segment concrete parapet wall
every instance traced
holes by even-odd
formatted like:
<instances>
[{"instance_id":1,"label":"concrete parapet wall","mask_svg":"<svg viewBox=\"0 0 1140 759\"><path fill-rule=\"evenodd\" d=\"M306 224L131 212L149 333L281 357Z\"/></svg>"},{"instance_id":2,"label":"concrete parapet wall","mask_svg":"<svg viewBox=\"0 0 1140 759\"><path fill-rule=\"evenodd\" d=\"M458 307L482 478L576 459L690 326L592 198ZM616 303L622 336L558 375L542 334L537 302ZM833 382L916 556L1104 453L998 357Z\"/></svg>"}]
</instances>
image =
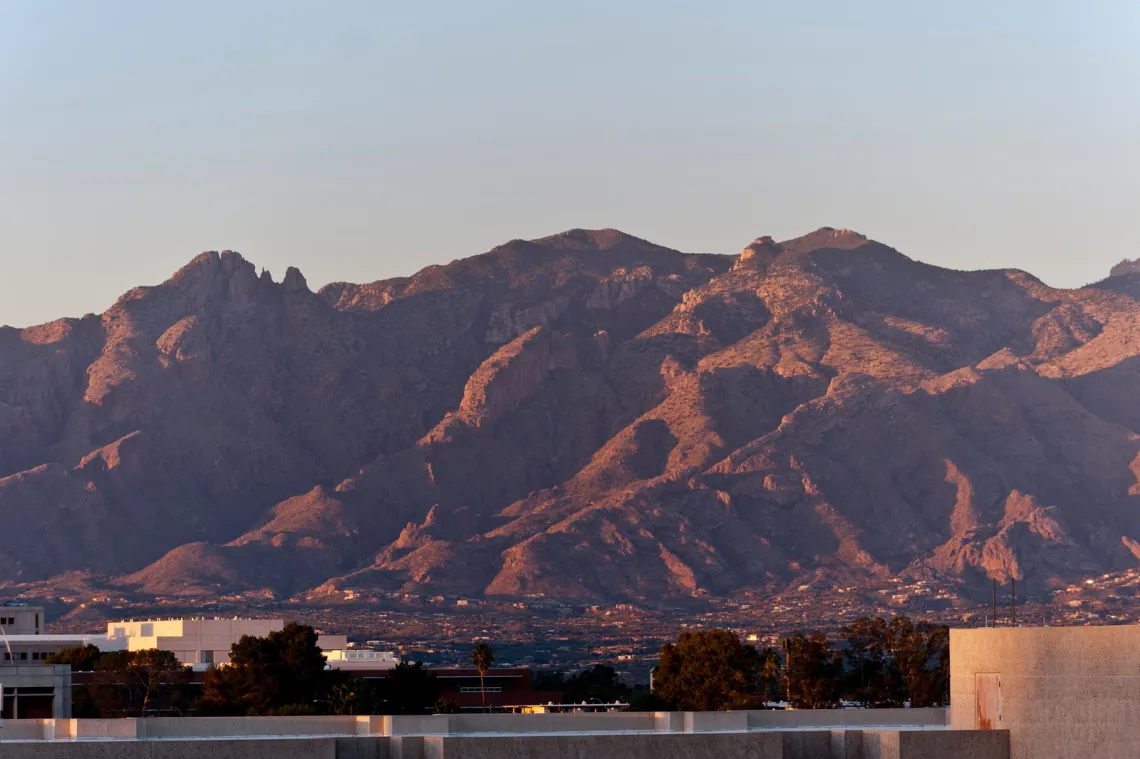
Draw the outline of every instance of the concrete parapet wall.
<instances>
[{"instance_id":1,"label":"concrete parapet wall","mask_svg":"<svg viewBox=\"0 0 1140 759\"><path fill-rule=\"evenodd\" d=\"M356 737L341 737L335 738L335 753L336 759L391 759L391 738L377 736L360 736Z\"/></svg>"},{"instance_id":2,"label":"concrete parapet wall","mask_svg":"<svg viewBox=\"0 0 1140 759\"><path fill-rule=\"evenodd\" d=\"M489 733L545 733L590 732L648 732L660 729L657 713L617 712L598 713L548 714L482 714L460 715L392 716L379 718L379 731L386 735L459 735ZM683 729L684 715L677 713L677 729Z\"/></svg>"},{"instance_id":3,"label":"concrete parapet wall","mask_svg":"<svg viewBox=\"0 0 1140 759\"><path fill-rule=\"evenodd\" d=\"M626 712L551 714L495 714L392 716L232 717L113 719L9 720L0 734L0 740L217 738L257 736L334 736L373 735L400 736L510 734L621 733L712 733L770 729L826 729L850 727L941 727L945 722L945 709L890 709L886 710L809 710L710 712Z\"/></svg>"},{"instance_id":4,"label":"concrete parapet wall","mask_svg":"<svg viewBox=\"0 0 1140 759\"><path fill-rule=\"evenodd\" d=\"M947 730L943 731L867 731L863 733L863 759L1010 759L1010 737L1007 730L972 731Z\"/></svg>"},{"instance_id":5,"label":"concrete parapet wall","mask_svg":"<svg viewBox=\"0 0 1140 759\"><path fill-rule=\"evenodd\" d=\"M793 731L784 731L774 734L780 737L782 744L782 755L784 759L821 759L825 757L831 759L832 735L830 730L797 730Z\"/></svg>"},{"instance_id":6,"label":"concrete parapet wall","mask_svg":"<svg viewBox=\"0 0 1140 759\"><path fill-rule=\"evenodd\" d=\"M213 759L337 759L337 738L314 739L213 740L209 741L86 741L64 742L4 742L2 752L3 759L199 759L204 756Z\"/></svg>"},{"instance_id":7,"label":"concrete parapet wall","mask_svg":"<svg viewBox=\"0 0 1140 759\"><path fill-rule=\"evenodd\" d=\"M765 759L784 759L783 737L774 733L754 733L750 734L595 735L523 736L502 737L464 736L430 737L424 739L424 759L614 759ZM818 759L828 759L825 754Z\"/></svg>"},{"instance_id":8,"label":"concrete parapet wall","mask_svg":"<svg viewBox=\"0 0 1140 759\"><path fill-rule=\"evenodd\" d=\"M724 712L683 712L683 732L728 732L739 731L748 731L749 711L726 711Z\"/></svg>"},{"instance_id":9,"label":"concrete parapet wall","mask_svg":"<svg viewBox=\"0 0 1140 759\"><path fill-rule=\"evenodd\" d=\"M486 759L1009 759L1009 737L1007 731L935 731L787 730L752 732L654 732L595 734L553 734L414 736L365 736L274 738L180 739L77 739L57 741L6 741L0 749L2 759L263 759Z\"/></svg>"},{"instance_id":10,"label":"concrete parapet wall","mask_svg":"<svg viewBox=\"0 0 1140 759\"><path fill-rule=\"evenodd\" d=\"M0 740L41 740L45 738L44 728L47 720L31 719L22 719L18 720L4 720L2 729L0 729ZM54 729L52 735L54 738Z\"/></svg>"},{"instance_id":11,"label":"concrete parapet wall","mask_svg":"<svg viewBox=\"0 0 1140 759\"><path fill-rule=\"evenodd\" d=\"M182 738L232 736L260 736L291 735L338 736L358 734L358 719L354 716L312 716L302 718L250 717L147 718L133 721L137 724L138 737L155 738ZM96 722L92 720L82 720L78 722Z\"/></svg>"},{"instance_id":12,"label":"concrete parapet wall","mask_svg":"<svg viewBox=\"0 0 1140 759\"><path fill-rule=\"evenodd\" d=\"M941 708L918 708L914 709L832 709L810 710L755 710L747 712L749 729L873 727L910 728L941 728L948 724L948 710Z\"/></svg>"}]
</instances>

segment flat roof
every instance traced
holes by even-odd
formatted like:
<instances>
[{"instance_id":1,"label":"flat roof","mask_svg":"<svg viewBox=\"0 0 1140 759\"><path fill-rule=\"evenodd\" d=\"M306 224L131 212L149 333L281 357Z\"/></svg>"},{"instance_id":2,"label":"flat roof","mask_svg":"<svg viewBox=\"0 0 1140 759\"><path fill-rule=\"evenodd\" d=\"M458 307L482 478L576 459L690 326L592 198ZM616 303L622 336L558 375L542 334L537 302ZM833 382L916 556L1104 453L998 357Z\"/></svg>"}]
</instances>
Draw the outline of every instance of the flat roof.
<instances>
[{"instance_id":1,"label":"flat roof","mask_svg":"<svg viewBox=\"0 0 1140 759\"><path fill-rule=\"evenodd\" d=\"M46 643L87 642L118 642L119 639L111 638L104 634L78 634L70 635L64 634L42 635L9 635L0 638L0 644L6 640L9 644L20 643Z\"/></svg>"}]
</instances>

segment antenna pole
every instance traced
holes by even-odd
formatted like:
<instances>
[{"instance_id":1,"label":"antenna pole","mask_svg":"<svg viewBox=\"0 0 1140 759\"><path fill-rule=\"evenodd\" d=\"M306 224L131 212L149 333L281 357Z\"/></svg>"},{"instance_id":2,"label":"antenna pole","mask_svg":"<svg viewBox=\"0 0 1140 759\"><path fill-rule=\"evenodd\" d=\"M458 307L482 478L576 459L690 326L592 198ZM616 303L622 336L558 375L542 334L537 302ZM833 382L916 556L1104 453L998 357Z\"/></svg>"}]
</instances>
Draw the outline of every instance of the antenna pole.
<instances>
[{"instance_id":1,"label":"antenna pole","mask_svg":"<svg viewBox=\"0 0 1140 759\"><path fill-rule=\"evenodd\" d=\"M6 632L4 626L0 626L0 632L3 636L5 646L8 656L9 661L14 664L15 662Z\"/></svg>"}]
</instances>

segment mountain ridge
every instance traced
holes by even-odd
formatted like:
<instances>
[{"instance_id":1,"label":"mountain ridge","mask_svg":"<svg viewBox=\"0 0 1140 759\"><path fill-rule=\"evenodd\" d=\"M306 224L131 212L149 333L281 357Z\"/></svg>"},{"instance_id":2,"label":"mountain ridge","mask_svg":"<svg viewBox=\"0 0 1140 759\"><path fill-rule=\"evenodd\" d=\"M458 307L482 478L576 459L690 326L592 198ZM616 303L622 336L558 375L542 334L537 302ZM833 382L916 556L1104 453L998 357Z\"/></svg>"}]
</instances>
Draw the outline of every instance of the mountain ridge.
<instances>
[{"instance_id":1,"label":"mountain ridge","mask_svg":"<svg viewBox=\"0 0 1140 759\"><path fill-rule=\"evenodd\" d=\"M347 589L633 600L722 595L810 580L839 583L901 575L974 587L1012 577L1044 590L1096 572L1136 566L1140 521L1130 515L1140 491L1140 415L1129 401L1140 386L1140 299L1114 284L1060 291L1014 269L964 272L930 266L855 232L825 227L790 241L759 237L736 255L684 254L615 230L574 230L530 241L513 240L481 255L366 284L333 283L313 292L294 267L278 283L234 251L202 253L160 285L131 289L102 315L0 333L0 512L15 526L0 538L0 582L39 582L81 571L96 585L134 593L202 597L226 593L325 594Z\"/></svg>"}]
</instances>

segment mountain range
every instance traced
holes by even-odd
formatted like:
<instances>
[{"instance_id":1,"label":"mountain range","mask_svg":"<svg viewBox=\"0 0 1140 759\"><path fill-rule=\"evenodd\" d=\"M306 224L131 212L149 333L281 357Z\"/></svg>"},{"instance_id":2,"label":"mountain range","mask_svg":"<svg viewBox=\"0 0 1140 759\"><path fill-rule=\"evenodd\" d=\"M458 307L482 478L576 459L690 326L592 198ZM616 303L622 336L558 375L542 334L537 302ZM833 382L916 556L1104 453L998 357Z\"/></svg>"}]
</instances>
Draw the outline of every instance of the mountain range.
<instances>
[{"instance_id":1,"label":"mountain range","mask_svg":"<svg viewBox=\"0 0 1140 759\"><path fill-rule=\"evenodd\" d=\"M1054 289L1022 271L955 271L924 264L852 231L826 228L784 243L762 236L737 255L684 254L614 230L575 230L533 241L515 240L477 256L371 284L332 284L314 293L296 268L278 282L233 251L203 253L161 285L132 289L104 313L0 334L0 584L71 578L135 594L196 598L259 591L279 597L350 590L634 601L713 596L806 583L849 584L892 577L924 578L979 589L1011 578L1043 590L1140 563L1140 266L1124 262L1103 282L1076 290Z\"/></svg>"}]
</instances>

